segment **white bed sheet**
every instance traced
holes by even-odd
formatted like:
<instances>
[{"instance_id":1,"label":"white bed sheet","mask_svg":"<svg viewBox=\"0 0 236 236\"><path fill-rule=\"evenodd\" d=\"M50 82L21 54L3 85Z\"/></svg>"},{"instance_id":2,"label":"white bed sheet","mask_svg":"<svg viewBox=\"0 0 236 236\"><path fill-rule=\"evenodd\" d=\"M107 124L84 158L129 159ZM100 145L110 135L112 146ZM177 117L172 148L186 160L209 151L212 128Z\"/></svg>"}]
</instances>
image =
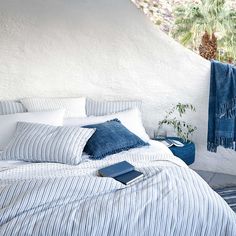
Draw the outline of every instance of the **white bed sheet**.
<instances>
[{"instance_id":1,"label":"white bed sheet","mask_svg":"<svg viewBox=\"0 0 236 236\"><path fill-rule=\"evenodd\" d=\"M14 168L25 165L32 164L31 162L20 161L10 160L0 160L0 171L6 170L9 169ZM84 153L82 156L82 160L88 159L89 157L88 155ZM0 151L0 155L1 157L1 153Z\"/></svg>"}]
</instances>

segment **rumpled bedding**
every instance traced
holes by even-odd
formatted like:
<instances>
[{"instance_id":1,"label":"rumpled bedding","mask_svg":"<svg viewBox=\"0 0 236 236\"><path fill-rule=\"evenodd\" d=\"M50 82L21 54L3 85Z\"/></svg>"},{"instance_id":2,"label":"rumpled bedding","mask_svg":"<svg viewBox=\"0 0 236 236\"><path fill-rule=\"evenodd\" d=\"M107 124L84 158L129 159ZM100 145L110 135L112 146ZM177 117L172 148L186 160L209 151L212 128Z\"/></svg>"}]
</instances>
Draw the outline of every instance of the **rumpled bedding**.
<instances>
[{"instance_id":1,"label":"rumpled bedding","mask_svg":"<svg viewBox=\"0 0 236 236\"><path fill-rule=\"evenodd\" d=\"M179 236L200 235L236 235L236 215L219 195L213 191L203 179L172 154L164 145L154 141L150 147L137 148L132 150L109 156L102 160L92 161L85 158L83 162L75 167L63 164L47 163L32 163L11 166L0 171L0 235L79 235L83 236L90 235L98 236L103 235L146 235L150 236L155 235ZM111 178L100 177L96 174L98 169L123 160L127 160L136 167L136 169L144 173L144 178L128 186L120 183Z\"/></svg>"}]
</instances>

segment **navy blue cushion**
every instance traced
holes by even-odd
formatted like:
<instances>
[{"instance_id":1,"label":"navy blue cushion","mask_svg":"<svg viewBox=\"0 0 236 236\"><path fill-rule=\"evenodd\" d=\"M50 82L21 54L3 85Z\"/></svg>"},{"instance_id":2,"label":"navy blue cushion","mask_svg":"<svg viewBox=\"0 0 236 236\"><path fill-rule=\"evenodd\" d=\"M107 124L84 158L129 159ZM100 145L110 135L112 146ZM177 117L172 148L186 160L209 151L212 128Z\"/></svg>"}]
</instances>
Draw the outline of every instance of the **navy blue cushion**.
<instances>
[{"instance_id":1,"label":"navy blue cushion","mask_svg":"<svg viewBox=\"0 0 236 236\"><path fill-rule=\"evenodd\" d=\"M109 121L103 123L83 126L85 128L95 128L96 130L92 137L90 138L85 147L84 151L89 154L91 159L100 159L108 155L111 155L126 150L133 148L149 145L149 144L140 139L140 138L131 132L125 127L121 123L117 118L113 120Z\"/></svg>"}]
</instances>

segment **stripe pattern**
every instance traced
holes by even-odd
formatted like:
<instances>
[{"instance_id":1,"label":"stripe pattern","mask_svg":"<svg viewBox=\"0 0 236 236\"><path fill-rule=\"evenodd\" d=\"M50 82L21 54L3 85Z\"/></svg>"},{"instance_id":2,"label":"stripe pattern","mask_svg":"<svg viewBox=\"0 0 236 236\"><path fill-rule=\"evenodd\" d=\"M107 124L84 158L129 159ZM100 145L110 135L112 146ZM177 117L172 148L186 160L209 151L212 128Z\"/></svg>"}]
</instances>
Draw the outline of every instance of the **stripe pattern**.
<instances>
[{"instance_id":1,"label":"stripe pattern","mask_svg":"<svg viewBox=\"0 0 236 236\"><path fill-rule=\"evenodd\" d=\"M83 150L88 140L92 135L95 131L95 129L89 129L77 127L59 127L41 124L28 123L24 122L18 122L15 135L9 144L3 152L0 159L7 160L19 160L35 162L54 162L65 163L74 165L79 163L81 160Z\"/></svg>"},{"instance_id":2,"label":"stripe pattern","mask_svg":"<svg viewBox=\"0 0 236 236\"><path fill-rule=\"evenodd\" d=\"M218 188L214 190L225 200L235 213L236 213L236 186L228 186L230 187Z\"/></svg>"},{"instance_id":3,"label":"stripe pattern","mask_svg":"<svg viewBox=\"0 0 236 236\"><path fill-rule=\"evenodd\" d=\"M142 101L138 100L134 100L114 101L97 101L90 99L86 99L86 112L87 116L101 116L119 112L135 108L139 108L140 111L142 106Z\"/></svg>"},{"instance_id":4,"label":"stripe pattern","mask_svg":"<svg viewBox=\"0 0 236 236\"><path fill-rule=\"evenodd\" d=\"M74 117L86 117L85 104L86 106L86 98L84 97L81 97L77 98L24 98L20 100L25 107L26 107L29 112L35 112L51 110L65 109L65 118Z\"/></svg>"},{"instance_id":5,"label":"stripe pattern","mask_svg":"<svg viewBox=\"0 0 236 236\"><path fill-rule=\"evenodd\" d=\"M26 108L23 105L23 104L17 101L11 101L3 100L5 101L0 101L0 115L5 115L17 113L21 113L26 112Z\"/></svg>"},{"instance_id":6,"label":"stripe pattern","mask_svg":"<svg viewBox=\"0 0 236 236\"><path fill-rule=\"evenodd\" d=\"M0 172L0 235L76 235L80 236L101 235L127 236L132 235L147 236L195 236L204 235L209 236L236 235L236 215L222 198L216 193L193 171L186 167L170 166L158 166L157 162L143 160L144 167L136 168L144 173L144 179L129 186L125 186L111 178L104 178L93 175L85 174L81 175L80 170L82 164L77 166L68 166L56 164L39 164L38 169L36 164L27 165L16 170L12 169L7 172ZM40 167L44 174L40 177L29 175L31 165L39 171ZM13 175L24 175L25 179L10 181ZM103 161L93 161L84 163L89 167L89 163L95 163L103 165ZM156 160L162 160L158 156ZM53 165L53 169L48 168ZM88 173L91 170L87 168Z\"/></svg>"}]
</instances>

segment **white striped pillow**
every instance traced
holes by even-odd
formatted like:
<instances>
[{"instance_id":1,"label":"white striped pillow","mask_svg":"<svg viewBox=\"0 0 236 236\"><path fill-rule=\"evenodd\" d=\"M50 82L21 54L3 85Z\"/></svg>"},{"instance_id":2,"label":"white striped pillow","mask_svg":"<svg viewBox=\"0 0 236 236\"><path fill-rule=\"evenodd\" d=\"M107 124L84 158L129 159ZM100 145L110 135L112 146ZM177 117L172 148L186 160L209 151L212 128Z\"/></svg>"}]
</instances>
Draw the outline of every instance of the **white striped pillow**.
<instances>
[{"instance_id":1,"label":"white striped pillow","mask_svg":"<svg viewBox=\"0 0 236 236\"><path fill-rule=\"evenodd\" d=\"M0 101L0 115L5 115L17 113L21 113L26 112L26 110L24 106L23 107L22 103L15 101L5 100L7 101Z\"/></svg>"},{"instance_id":2,"label":"white striped pillow","mask_svg":"<svg viewBox=\"0 0 236 236\"><path fill-rule=\"evenodd\" d=\"M86 102L86 112L87 116L100 116L107 115L120 112L123 111L132 109L137 108L141 111L142 101L138 100L134 100L114 101L96 101L91 99L87 99Z\"/></svg>"},{"instance_id":3,"label":"white striped pillow","mask_svg":"<svg viewBox=\"0 0 236 236\"><path fill-rule=\"evenodd\" d=\"M65 109L65 118L74 117L86 117L86 109L85 111L86 98L82 97L80 98L25 98L20 100L29 112L34 112L52 110Z\"/></svg>"},{"instance_id":4,"label":"white striped pillow","mask_svg":"<svg viewBox=\"0 0 236 236\"><path fill-rule=\"evenodd\" d=\"M4 149L1 158L3 160L20 160L34 162L53 162L77 165L81 160L83 150L87 142L92 135L95 131L95 129L82 128L77 126L69 127L53 126L41 124L30 123L22 122L18 122L16 132L14 138L10 142L8 146Z\"/></svg>"}]
</instances>

